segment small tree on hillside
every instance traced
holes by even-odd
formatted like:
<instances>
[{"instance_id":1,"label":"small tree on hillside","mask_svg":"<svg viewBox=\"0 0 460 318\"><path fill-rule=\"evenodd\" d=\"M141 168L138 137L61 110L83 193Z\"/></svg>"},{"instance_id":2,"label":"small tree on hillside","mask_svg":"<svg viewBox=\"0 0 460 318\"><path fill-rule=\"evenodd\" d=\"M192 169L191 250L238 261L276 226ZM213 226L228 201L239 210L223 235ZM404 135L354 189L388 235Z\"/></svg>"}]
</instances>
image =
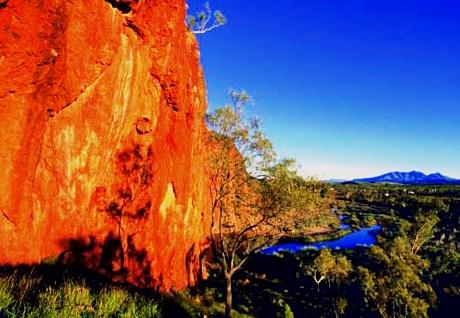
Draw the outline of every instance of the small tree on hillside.
<instances>
[{"instance_id":1,"label":"small tree on hillside","mask_svg":"<svg viewBox=\"0 0 460 318\"><path fill-rule=\"evenodd\" d=\"M226 316L231 317L232 299L232 280L234 273L242 267L251 255L274 243L288 226L289 218L285 218L285 212L292 210L295 202L296 182L296 175L292 167L293 161L285 160L279 162L275 161L275 154L271 142L265 137L260 128L260 121L255 118L248 118L244 113L244 107L253 100L245 91L232 90L230 94L232 103L219 108L207 117L208 125L212 129L211 142L214 146L210 162L211 173L210 186L210 192L212 200L212 219L210 231L213 251L221 268L226 284Z\"/></svg>"},{"instance_id":2,"label":"small tree on hillside","mask_svg":"<svg viewBox=\"0 0 460 318\"><path fill-rule=\"evenodd\" d=\"M344 256L338 255L334 255L329 249L325 248L320 251L320 252L311 265L303 268L304 273L309 276L311 276L317 285L317 289L319 292L320 283L326 280L330 286L331 280L339 283L347 278L352 270L352 265L350 261Z\"/></svg>"}]
</instances>

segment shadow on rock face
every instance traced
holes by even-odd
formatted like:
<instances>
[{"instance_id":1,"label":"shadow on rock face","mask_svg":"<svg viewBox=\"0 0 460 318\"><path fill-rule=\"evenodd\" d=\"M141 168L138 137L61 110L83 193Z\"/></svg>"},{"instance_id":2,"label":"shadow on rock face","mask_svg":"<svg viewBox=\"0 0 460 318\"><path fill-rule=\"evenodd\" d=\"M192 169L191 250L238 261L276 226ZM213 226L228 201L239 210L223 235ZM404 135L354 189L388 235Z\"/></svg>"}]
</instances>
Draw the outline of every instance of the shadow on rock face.
<instances>
[{"instance_id":1,"label":"shadow on rock face","mask_svg":"<svg viewBox=\"0 0 460 318\"><path fill-rule=\"evenodd\" d=\"M128 238L127 245L125 249L117 234L110 233L102 240L98 240L94 236L69 239L61 242L64 251L60 254L58 262L59 264L73 267L80 270L89 271L116 282L127 282L135 285L139 287L151 287L156 286L155 282L151 274L151 262L148 260L146 251L142 249L137 249L132 240Z\"/></svg>"}]
</instances>

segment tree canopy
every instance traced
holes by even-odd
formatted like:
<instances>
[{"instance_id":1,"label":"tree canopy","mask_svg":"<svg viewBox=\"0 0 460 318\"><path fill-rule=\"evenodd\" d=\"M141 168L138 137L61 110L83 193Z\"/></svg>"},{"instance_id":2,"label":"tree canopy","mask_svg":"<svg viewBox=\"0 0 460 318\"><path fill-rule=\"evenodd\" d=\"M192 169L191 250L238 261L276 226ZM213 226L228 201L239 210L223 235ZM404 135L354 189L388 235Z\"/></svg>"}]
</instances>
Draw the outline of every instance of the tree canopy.
<instances>
[{"instance_id":1,"label":"tree canopy","mask_svg":"<svg viewBox=\"0 0 460 318\"><path fill-rule=\"evenodd\" d=\"M300 199L301 183L295 169L294 160L277 160L272 144L261 129L261 122L258 118L246 116L245 107L253 103L250 96L245 90L231 90L230 95L231 103L218 108L207 116L208 125L212 131L210 141L213 149L210 161L210 189L212 200L212 222L210 230L213 250L227 283L227 316L230 315L233 274L241 268L251 255L276 242L289 227L292 217L285 217L287 213L300 207L305 200Z\"/></svg>"}]
</instances>

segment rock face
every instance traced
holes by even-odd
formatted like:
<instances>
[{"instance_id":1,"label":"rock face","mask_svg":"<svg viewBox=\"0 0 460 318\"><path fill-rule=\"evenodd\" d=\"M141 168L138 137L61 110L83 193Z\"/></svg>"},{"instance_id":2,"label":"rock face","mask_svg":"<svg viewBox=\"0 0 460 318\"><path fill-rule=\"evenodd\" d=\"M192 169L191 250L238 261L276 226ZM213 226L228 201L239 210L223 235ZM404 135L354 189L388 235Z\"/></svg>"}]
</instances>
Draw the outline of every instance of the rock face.
<instances>
[{"instance_id":1,"label":"rock face","mask_svg":"<svg viewBox=\"0 0 460 318\"><path fill-rule=\"evenodd\" d=\"M0 264L34 263L48 257L59 257L61 261L78 263L114 278L145 286L156 286L166 289L179 289L195 283L200 270L201 253L207 243L209 214L205 167L206 159L204 114L206 105L204 83L196 40L185 26L185 0L97 0L75 1L53 0L8 0L0 3Z\"/></svg>"}]
</instances>

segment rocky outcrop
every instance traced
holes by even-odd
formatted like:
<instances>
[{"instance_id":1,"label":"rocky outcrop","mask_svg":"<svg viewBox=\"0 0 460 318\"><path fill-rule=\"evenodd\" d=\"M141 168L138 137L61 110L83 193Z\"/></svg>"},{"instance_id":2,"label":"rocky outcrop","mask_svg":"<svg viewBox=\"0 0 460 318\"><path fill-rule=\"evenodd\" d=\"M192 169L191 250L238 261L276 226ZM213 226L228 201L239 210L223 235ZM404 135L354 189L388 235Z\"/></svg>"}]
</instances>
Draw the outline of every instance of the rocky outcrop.
<instances>
[{"instance_id":1,"label":"rocky outcrop","mask_svg":"<svg viewBox=\"0 0 460 318\"><path fill-rule=\"evenodd\" d=\"M62 261L75 262L120 280L126 280L139 285L158 286L164 289L179 289L195 282L199 273L201 252L206 245L209 217L205 169L206 163L204 114L206 102L203 76L199 64L199 53L195 38L185 27L185 2L181 0L105 0L70 1L56 0L2 0L0 7L0 264L35 263L45 258L59 256Z\"/></svg>"}]
</instances>

